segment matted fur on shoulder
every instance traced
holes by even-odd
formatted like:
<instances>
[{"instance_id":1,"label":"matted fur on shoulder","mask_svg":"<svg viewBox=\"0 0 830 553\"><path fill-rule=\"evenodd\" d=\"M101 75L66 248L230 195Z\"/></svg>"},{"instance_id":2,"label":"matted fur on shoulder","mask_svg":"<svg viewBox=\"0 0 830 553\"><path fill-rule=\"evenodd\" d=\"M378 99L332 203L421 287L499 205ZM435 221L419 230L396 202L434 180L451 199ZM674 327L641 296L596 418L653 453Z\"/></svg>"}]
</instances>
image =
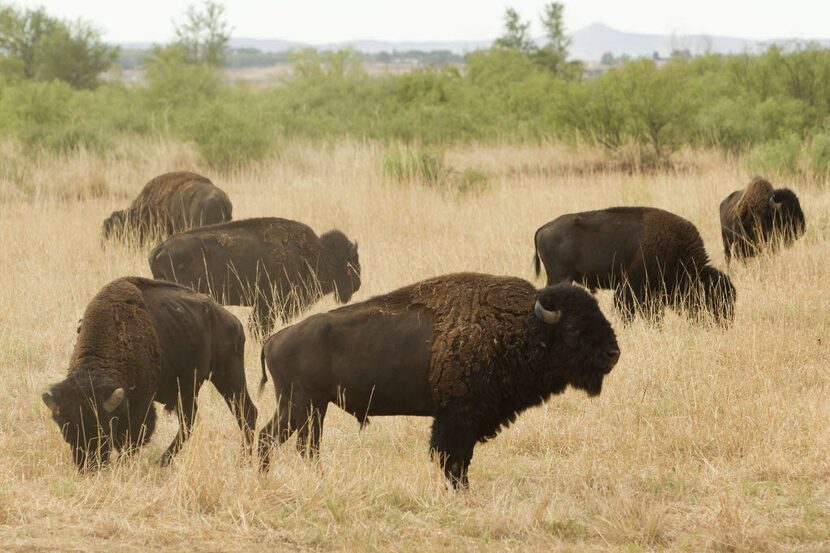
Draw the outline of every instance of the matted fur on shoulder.
<instances>
[{"instance_id":1,"label":"matted fur on shoulder","mask_svg":"<svg viewBox=\"0 0 830 553\"><path fill-rule=\"evenodd\" d=\"M432 342L429 381L435 402L443 404L454 398L467 394L471 376L480 371L486 371L495 359L505 359L505 352L523 346L527 339L527 322L532 313L537 291L530 283L519 278L470 273L461 273L433 278L363 302L366 309L392 313L401 313L412 307L423 306L433 314L433 333L436 339Z\"/></svg>"},{"instance_id":2,"label":"matted fur on shoulder","mask_svg":"<svg viewBox=\"0 0 830 553\"><path fill-rule=\"evenodd\" d=\"M160 376L160 346L158 337L147 310L141 291L132 278L123 278L112 282L100 290L88 305L84 313L76 343L70 360L69 375L80 370L108 372L114 380L125 383L129 389L144 390L149 393L157 387Z\"/></svg>"},{"instance_id":3,"label":"matted fur on shoulder","mask_svg":"<svg viewBox=\"0 0 830 553\"><path fill-rule=\"evenodd\" d=\"M769 204L770 198L775 190L770 182L760 177L754 177L741 194L735 205L735 212L739 219L745 224L753 223L753 219L760 216L764 213L769 210Z\"/></svg>"}]
</instances>

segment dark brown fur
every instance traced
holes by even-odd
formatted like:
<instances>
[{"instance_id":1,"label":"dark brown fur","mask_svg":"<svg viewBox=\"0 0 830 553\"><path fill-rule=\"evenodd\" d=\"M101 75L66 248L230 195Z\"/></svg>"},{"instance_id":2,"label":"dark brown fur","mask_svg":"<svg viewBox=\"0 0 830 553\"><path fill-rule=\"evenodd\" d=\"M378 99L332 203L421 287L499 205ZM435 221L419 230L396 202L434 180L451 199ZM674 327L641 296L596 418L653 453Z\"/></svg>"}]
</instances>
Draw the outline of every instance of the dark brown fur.
<instances>
[{"instance_id":1,"label":"dark brown fur","mask_svg":"<svg viewBox=\"0 0 830 553\"><path fill-rule=\"evenodd\" d=\"M659 319L665 306L669 305L688 310L691 315L705 309L717 320L726 323L732 318L735 291L727 275L710 266L702 239L692 223L674 214L655 208L623 207L564 215L537 230L535 240L536 251L534 259L538 275L541 261L546 267L548 285L560 282L579 282L594 290L604 288L615 290L615 304L627 321L638 313Z\"/></svg>"},{"instance_id":2,"label":"dark brown fur","mask_svg":"<svg viewBox=\"0 0 830 553\"><path fill-rule=\"evenodd\" d=\"M91 300L84 314L65 380L52 386L43 398L73 452L73 459L80 468L107 463L111 450L129 450L144 444L151 436L155 427L154 400L179 413L181 430L162 458L167 463L187 438L196 409L195 399L202 382L210 378L236 416L248 444L252 441L256 410L247 392L244 371L244 333L238 320L210 299L173 283L155 281L138 277L127 277L109 283ZM123 398L113 409L107 408L107 400L120 389Z\"/></svg>"},{"instance_id":3,"label":"dark brown fur","mask_svg":"<svg viewBox=\"0 0 830 553\"><path fill-rule=\"evenodd\" d=\"M467 471L475 444L490 439L525 410L572 386L594 396L600 394L603 380L620 355L613 329L600 311L595 299L578 287L564 284L538 291L527 281L510 277L465 273L433 278L369 300L311 317L274 335L263 346L263 384L266 362L274 381L278 407L273 420L260 432L259 446L263 467L267 467L271 448L299 430L298 447L316 454L328 403L334 402L363 422L368 416L391 415L433 416L431 447L453 485L467 485ZM534 310L537 300L544 309L561 312L561 319L554 324L542 322Z\"/></svg>"},{"instance_id":4,"label":"dark brown fur","mask_svg":"<svg viewBox=\"0 0 830 553\"><path fill-rule=\"evenodd\" d=\"M156 236L163 238L190 228L230 221L232 217L232 205L227 195L207 178L191 172L174 172L160 175L148 182L127 209L115 212L104 221L102 233L104 239L115 237L123 239L134 237L141 244Z\"/></svg>"},{"instance_id":5,"label":"dark brown fur","mask_svg":"<svg viewBox=\"0 0 830 553\"><path fill-rule=\"evenodd\" d=\"M790 244L804 233L806 229L805 219L797 196L788 189L774 189L771 183L761 177L755 177L745 189L734 192L725 198L720 206L720 214L724 251L727 261L734 257L741 259L755 256L765 250L774 251L779 243Z\"/></svg>"},{"instance_id":6,"label":"dark brown fur","mask_svg":"<svg viewBox=\"0 0 830 553\"><path fill-rule=\"evenodd\" d=\"M258 218L194 229L174 236L157 246L149 255L149 265L155 278L179 282L201 292L210 294L218 301L228 305L246 305L254 307L251 326L257 335L270 333L272 320L276 315L286 320L301 313L325 294L336 292L339 301L346 303L360 286L360 266L356 243L351 243L341 231L333 230L318 237L310 227L299 222L278 218Z\"/></svg>"}]
</instances>

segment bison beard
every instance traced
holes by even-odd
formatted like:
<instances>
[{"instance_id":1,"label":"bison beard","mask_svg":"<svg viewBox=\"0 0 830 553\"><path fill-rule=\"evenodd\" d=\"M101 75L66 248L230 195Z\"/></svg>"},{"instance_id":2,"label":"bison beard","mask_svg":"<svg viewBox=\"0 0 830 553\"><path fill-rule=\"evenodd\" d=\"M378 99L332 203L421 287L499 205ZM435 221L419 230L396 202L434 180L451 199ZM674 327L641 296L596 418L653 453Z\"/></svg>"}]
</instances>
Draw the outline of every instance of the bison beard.
<instances>
[{"instance_id":1,"label":"bison beard","mask_svg":"<svg viewBox=\"0 0 830 553\"><path fill-rule=\"evenodd\" d=\"M271 449L298 431L297 448L316 457L328 402L333 402L363 421L367 416L390 415L433 416L430 449L454 487L468 486L467 473L475 444L492 438L523 411L572 386L595 396L601 392L603 379L620 357L614 332L593 298L580 288L565 284L536 291L529 282L514 278L466 273L434 278L361 303L313 316L272 336L262 348L264 385L266 365L273 378L278 410L259 436L259 448L263 470L268 468Z\"/></svg>"},{"instance_id":2,"label":"bison beard","mask_svg":"<svg viewBox=\"0 0 830 553\"><path fill-rule=\"evenodd\" d=\"M111 450L130 452L148 441L154 431L156 418L153 401L178 412L180 424L178 435L166 450L162 462L168 463L188 437L196 411L195 399L203 382L209 378L233 412L248 444L252 443L257 411L247 392L244 371L244 333L238 320L208 298L175 284L128 276L108 284L91 300L84 314L70 363L69 376L41 396L73 452L73 459L79 468L100 466L108 462Z\"/></svg>"}]
</instances>

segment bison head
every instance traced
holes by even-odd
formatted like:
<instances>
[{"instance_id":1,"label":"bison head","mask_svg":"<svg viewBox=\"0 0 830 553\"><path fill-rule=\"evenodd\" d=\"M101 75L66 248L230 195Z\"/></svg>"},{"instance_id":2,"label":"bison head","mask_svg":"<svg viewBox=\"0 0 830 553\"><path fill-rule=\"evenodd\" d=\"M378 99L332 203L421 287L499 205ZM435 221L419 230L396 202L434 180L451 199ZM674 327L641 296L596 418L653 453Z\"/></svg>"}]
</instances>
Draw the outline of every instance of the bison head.
<instances>
[{"instance_id":1,"label":"bison head","mask_svg":"<svg viewBox=\"0 0 830 553\"><path fill-rule=\"evenodd\" d=\"M701 288L700 293L702 302L715 321L722 325L730 325L734 317L734 309L736 298L736 290L728 275L710 266L706 266L701 270L699 275Z\"/></svg>"},{"instance_id":2,"label":"bison head","mask_svg":"<svg viewBox=\"0 0 830 553\"><path fill-rule=\"evenodd\" d=\"M548 352L543 356L552 362L555 368L550 371L551 381L561 381L564 377L565 383L585 391L592 397L600 394L604 376L610 372L619 359L620 351L613 328L599 308L596 299L582 288L568 284L558 284L542 289L538 294L534 309L535 318L541 326L542 339L541 346ZM554 383L550 388L557 388Z\"/></svg>"},{"instance_id":3,"label":"bison head","mask_svg":"<svg viewBox=\"0 0 830 553\"><path fill-rule=\"evenodd\" d=\"M50 391L42 394L42 399L51 412L53 420L59 427L64 439L70 446L74 462L81 471L87 468L97 468L107 463L115 441L119 439L119 428L123 420L126 425L128 403L124 388L105 383L95 383L88 372L78 373L51 387Z\"/></svg>"},{"instance_id":4,"label":"bison head","mask_svg":"<svg viewBox=\"0 0 830 553\"><path fill-rule=\"evenodd\" d=\"M784 242L788 244L797 239L806 232L806 224L804 214L801 208L798 198L795 193L788 189L784 188L775 190L769 200L769 205L772 215L773 232L779 233Z\"/></svg>"},{"instance_id":5,"label":"bison head","mask_svg":"<svg viewBox=\"0 0 830 553\"><path fill-rule=\"evenodd\" d=\"M352 243L340 230L333 230L321 235L320 240L329 258L330 285L333 289L327 290L324 282L324 292L335 291L339 303L348 303L353 295L361 286L361 269L359 259L357 242Z\"/></svg>"}]
</instances>

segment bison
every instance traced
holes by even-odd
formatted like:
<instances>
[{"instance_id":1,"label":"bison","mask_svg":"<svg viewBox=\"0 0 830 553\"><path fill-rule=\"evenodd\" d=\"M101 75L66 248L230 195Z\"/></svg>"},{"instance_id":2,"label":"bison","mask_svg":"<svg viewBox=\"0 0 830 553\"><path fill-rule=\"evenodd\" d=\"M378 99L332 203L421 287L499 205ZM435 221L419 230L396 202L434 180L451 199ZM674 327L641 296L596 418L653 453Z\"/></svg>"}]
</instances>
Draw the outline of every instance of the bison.
<instances>
[{"instance_id":1,"label":"bison","mask_svg":"<svg viewBox=\"0 0 830 553\"><path fill-rule=\"evenodd\" d=\"M298 431L297 448L313 457L317 455L328 403L333 402L362 422L369 416L392 415L428 416L433 418L430 449L454 488L468 486L468 469L476 443L495 437L502 427L510 426L519 413L572 386L594 396L600 395L604 378L619 360L620 352L613 329L590 294L568 283L537 290L528 282L517 278L465 273L432 278L368 300L308 318L271 336L262 348L262 387L267 380L266 366L273 379L278 405L274 417L259 433L258 446L262 468L267 471L271 449Z\"/></svg>"},{"instance_id":2,"label":"bison","mask_svg":"<svg viewBox=\"0 0 830 553\"><path fill-rule=\"evenodd\" d=\"M774 189L768 181L756 176L745 189L736 191L727 196L720 205L720 216L725 256L728 262L733 256L740 260L755 256L766 249L772 251L780 244L789 245L805 233L806 227L805 218L796 194L787 188Z\"/></svg>"},{"instance_id":3,"label":"bison","mask_svg":"<svg viewBox=\"0 0 830 553\"><path fill-rule=\"evenodd\" d=\"M191 172L174 172L160 175L147 183L128 209L113 212L103 223L102 235L104 240L115 237L126 240L131 237L137 240L139 244L144 244L151 238L159 236L163 238L193 227L230 221L232 217L232 205L227 195L207 178Z\"/></svg>"},{"instance_id":4,"label":"bison","mask_svg":"<svg viewBox=\"0 0 830 553\"><path fill-rule=\"evenodd\" d=\"M347 303L360 286L360 267L357 242L353 243L339 230L332 230L318 237L306 224L279 218L261 218L243 220L191 230L174 236L157 246L149 255L149 263L154 278L179 282L211 296L226 305L252 306L251 327L255 334L268 336L274 315L286 320L306 309L324 295L334 292L338 302Z\"/></svg>"},{"instance_id":5,"label":"bison","mask_svg":"<svg viewBox=\"0 0 830 553\"><path fill-rule=\"evenodd\" d=\"M694 225L681 217L660 209L641 207L618 207L602 210L563 215L536 230L534 260L536 276L540 274L540 259L546 270L548 285L563 282L578 282L589 288L592 293L597 289L614 289L615 306L625 321L629 322L638 313L653 320L660 320L666 305L680 308L695 316L705 309L720 323L727 324L733 319L735 288L727 275L711 266L701 238Z\"/></svg>"},{"instance_id":6,"label":"bison","mask_svg":"<svg viewBox=\"0 0 830 553\"><path fill-rule=\"evenodd\" d=\"M247 448L252 444L257 412L247 390L244 368L245 337L240 321L211 299L176 284L137 277L117 279L103 287L87 306L79 328L66 379L52 386L41 396L71 449L73 458L79 469L100 467L108 462L112 451L129 452L146 443L153 434L156 421L154 401L179 414L179 433L162 456L162 463L167 464L189 436L196 409L196 397L203 382L209 379L224 398L242 430Z\"/></svg>"}]
</instances>

